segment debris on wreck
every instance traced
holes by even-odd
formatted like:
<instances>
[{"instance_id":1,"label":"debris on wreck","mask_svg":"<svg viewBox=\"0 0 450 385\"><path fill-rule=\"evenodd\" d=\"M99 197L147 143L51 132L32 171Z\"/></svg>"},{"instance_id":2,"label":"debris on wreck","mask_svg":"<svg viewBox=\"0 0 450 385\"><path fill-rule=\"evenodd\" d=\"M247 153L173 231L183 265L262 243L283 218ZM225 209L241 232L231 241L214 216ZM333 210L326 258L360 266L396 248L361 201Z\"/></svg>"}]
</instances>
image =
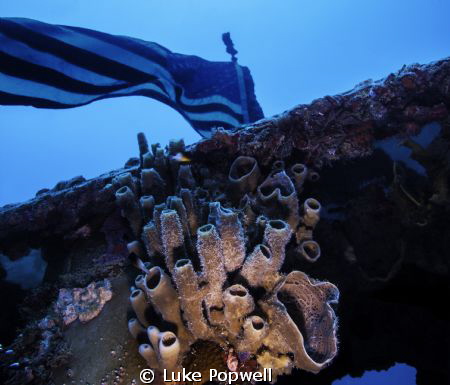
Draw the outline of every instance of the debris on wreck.
<instances>
[{"instance_id":1,"label":"debris on wreck","mask_svg":"<svg viewBox=\"0 0 450 385\"><path fill-rule=\"evenodd\" d=\"M51 383L51 369L59 367L68 363L72 356L70 347L64 339L60 319L53 314L31 323L24 328L7 350L0 349L0 378L5 378L5 385L20 384L37 384L41 385Z\"/></svg>"},{"instance_id":2,"label":"debris on wreck","mask_svg":"<svg viewBox=\"0 0 450 385\"><path fill-rule=\"evenodd\" d=\"M64 288L59 289L58 299L55 304L55 308L57 312L62 318L64 325L68 325L78 319L82 322L87 322L96 317L104 307L105 303L112 298L111 282L107 279L102 280L104 281L90 283L86 288L74 288L70 289Z\"/></svg>"},{"instance_id":3,"label":"debris on wreck","mask_svg":"<svg viewBox=\"0 0 450 385\"><path fill-rule=\"evenodd\" d=\"M336 317L331 305L337 303L340 291L333 284L312 279L300 271L281 272L285 258L303 258L311 262L320 257L320 245L312 239L313 230L320 217L320 202L310 197L300 206L298 197L308 176L306 165L294 164L287 172L283 162L277 162L266 177L252 157L239 157L231 164L228 179L212 179L207 170L195 164L180 164L173 156L184 149L184 142L172 142L165 152L155 144L150 152L144 136L140 133L139 140L142 163L139 176L124 174L112 181L117 186L116 201L137 239L127 245L134 265L141 270L131 289L130 302L135 314L128 322L129 332L140 342L139 351L151 369L179 370L192 345L201 341L208 341L216 344L226 351L236 352L235 361L227 366L236 369L239 363L238 357L251 356L255 362L253 370L272 369L274 381L278 375L287 374L295 367L316 373L328 365L337 353Z\"/></svg>"},{"instance_id":4,"label":"debris on wreck","mask_svg":"<svg viewBox=\"0 0 450 385\"><path fill-rule=\"evenodd\" d=\"M425 170L426 176L419 175L406 167L399 162L395 162L393 166L393 179L390 189L390 194L392 198L402 209L404 213L402 220L406 225L413 226L426 226L436 218L438 212L448 209L450 180L449 179L450 161L449 152L450 124L446 123L441 126L441 133L425 148L411 139L406 139L402 144L412 151L411 158L418 162Z\"/></svg>"}]
</instances>

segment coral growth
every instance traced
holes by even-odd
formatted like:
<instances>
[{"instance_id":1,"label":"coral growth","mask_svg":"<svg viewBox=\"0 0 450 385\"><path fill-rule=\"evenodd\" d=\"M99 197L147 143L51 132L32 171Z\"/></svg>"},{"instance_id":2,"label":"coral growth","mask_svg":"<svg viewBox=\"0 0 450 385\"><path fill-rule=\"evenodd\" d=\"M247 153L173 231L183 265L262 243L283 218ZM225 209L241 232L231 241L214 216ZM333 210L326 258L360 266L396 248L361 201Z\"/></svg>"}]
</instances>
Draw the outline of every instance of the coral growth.
<instances>
[{"instance_id":1,"label":"coral growth","mask_svg":"<svg viewBox=\"0 0 450 385\"><path fill-rule=\"evenodd\" d=\"M142 272L131 289L130 301L136 317L130 319L128 326L131 334L140 341L139 352L151 368L173 370L182 368L187 352L199 341L208 341L236 354L229 357L253 357L255 370L272 369L274 377L290 372L295 367L316 373L331 362L337 352L336 317L330 304L337 303L339 295L337 288L330 283L316 281L299 271L281 272L288 250L293 250L289 257L302 256L310 263L320 257L320 247L312 238L312 232L320 217L320 203L311 197L300 206L298 196L310 173L304 165L296 164L286 173L283 162L277 162L265 179L255 159L248 157L239 157L231 164L228 180L210 177L207 169L180 163L177 154L184 151L183 142L172 142L166 152L154 144L150 153L144 136L139 135L141 167L139 178L124 173L116 182L116 200L137 239L127 246L133 262Z\"/></svg>"},{"instance_id":2,"label":"coral growth","mask_svg":"<svg viewBox=\"0 0 450 385\"><path fill-rule=\"evenodd\" d=\"M93 282L85 288L75 288L69 289L63 288L59 290L58 298L55 304L55 309L61 316L65 325L67 325L78 319L82 322L87 322L97 316L103 308L104 304L112 298L112 293L110 281L105 278L103 281L97 282Z\"/></svg>"},{"instance_id":3,"label":"coral growth","mask_svg":"<svg viewBox=\"0 0 450 385\"><path fill-rule=\"evenodd\" d=\"M68 363L72 355L70 347L64 339L61 326L61 319L53 314L31 323L24 328L7 350L3 350L0 344L0 381L4 379L5 385L28 384L33 384L40 385L53 383L51 377L51 370L60 366Z\"/></svg>"}]
</instances>

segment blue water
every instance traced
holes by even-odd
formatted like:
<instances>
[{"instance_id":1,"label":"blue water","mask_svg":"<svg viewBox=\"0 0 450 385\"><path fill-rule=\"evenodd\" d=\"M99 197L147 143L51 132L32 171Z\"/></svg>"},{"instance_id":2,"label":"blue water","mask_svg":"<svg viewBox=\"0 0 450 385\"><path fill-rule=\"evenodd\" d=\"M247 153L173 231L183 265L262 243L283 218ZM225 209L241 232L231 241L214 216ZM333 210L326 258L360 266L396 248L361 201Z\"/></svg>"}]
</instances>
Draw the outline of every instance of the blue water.
<instances>
[{"instance_id":1,"label":"blue water","mask_svg":"<svg viewBox=\"0 0 450 385\"><path fill-rule=\"evenodd\" d=\"M385 371L366 371L361 378L354 378L350 376L346 376L333 382L333 385L415 385L416 369L405 364L399 363Z\"/></svg>"},{"instance_id":2,"label":"blue water","mask_svg":"<svg viewBox=\"0 0 450 385\"><path fill-rule=\"evenodd\" d=\"M390 138L385 140L381 140L376 143L374 147L381 149L389 155L393 161L401 161L407 165L410 168L423 175L426 174L425 168L419 163L413 159L411 157L412 150L402 145L402 139L398 138ZM422 128L421 132L415 136L411 137L410 139L425 148L429 145L434 138L440 133L441 129L440 125L437 123L430 123Z\"/></svg>"},{"instance_id":3,"label":"blue water","mask_svg":"<svg viewBox=\"0 0 450 385\"><path fill-rule=\"evenodd\" d=\"M6 281L20 285L22 289L29 289L37 287L42 281L44 277L47 265L47 262L42 257L41 251L38 249L31 249L27 255L13 261L6 256L0 253L0 265L6 270Z\"/></svg>"},{"instance_id":4,"label":"blue water","mask_svg":"<svg viewBox=\"0 0 450 385\"><path fill-rule=\"evenodd\" d=\"M81 26L111 33L127 35L157 42L176 52L198 55L209 60L230 60L221 41L221 33L230 31L238 52L239 63L249 67L254 78L257 97L266 115L270 116L300 103L309 103L313 99L342 92L369 78L379 79L409 63L426 63L448 56L450 29L450 0L381 0L375 1L341 0L302 1L286 0L282 2L259 0L233 1L165 1L161 0L132 2L113 0L98 0L90 2L49 0L0 1L0 15L33 18L51 23ZM136 154L135 133L144 131L151 142L168 143L169 139L183 137L189 144L200 138L179 114L162 104L144 97L127 97L97 102L85 107L65 110L42 110L29 107L0 107L0 205L30 199L41 188L52 187L59 181L81 174L88 178L123 165L128 158Z\"/></svg>"}]
</instances>

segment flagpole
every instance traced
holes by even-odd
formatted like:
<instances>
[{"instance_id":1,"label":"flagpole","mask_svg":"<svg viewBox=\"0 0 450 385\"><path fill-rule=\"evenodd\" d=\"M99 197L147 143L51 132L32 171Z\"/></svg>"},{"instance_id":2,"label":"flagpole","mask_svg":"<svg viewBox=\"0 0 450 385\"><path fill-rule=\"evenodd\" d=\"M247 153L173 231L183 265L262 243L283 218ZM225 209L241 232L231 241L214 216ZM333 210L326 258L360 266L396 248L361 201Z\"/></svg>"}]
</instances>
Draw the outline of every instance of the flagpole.
<instances>
[{"instance_id":1,"label":"flagpole","mask_svg":"<svg viewBox=\"0 0 450 385\"><path fill-rule=\"evenodd\" d=\"M222 39L226 47L226 52L230 54L232 63L234 64L236 71L238 83L240 97L243 119L243 124L246 124L250 122L249 118L247 92L245 84L243 71L241 66L238 64L236 55L238 52L234 47L231 37L229 32L222 34Z\"/></svg>"}]
</instances>

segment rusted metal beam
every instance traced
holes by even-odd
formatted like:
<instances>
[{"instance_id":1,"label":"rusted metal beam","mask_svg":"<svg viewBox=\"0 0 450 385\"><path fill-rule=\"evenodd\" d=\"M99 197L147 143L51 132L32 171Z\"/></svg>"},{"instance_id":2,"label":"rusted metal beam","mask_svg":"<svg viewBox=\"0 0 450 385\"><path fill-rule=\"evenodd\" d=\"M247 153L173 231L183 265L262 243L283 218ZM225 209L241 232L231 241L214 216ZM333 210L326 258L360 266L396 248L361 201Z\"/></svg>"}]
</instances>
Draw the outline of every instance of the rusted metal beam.
<instances>
[{"instance_id":1,"label":"rusted metal beam","mask_svg":"<svg viewBox=\"0 0 450 385\"><path fill-rule=\"evenodd\" d=\"M356 86L353 90L334 96L326 96L307 105L299 105L279 115L229 131L217 130L211 139L202 140L190 146L187 150L195 161L219 168L226 164L223 160L225 156L231 159L238 155L249 155L255 157L262 164L267 164L276 159L283 159L295 153L302 154L304 161L318 165L335 160L353 158L370 154L374 140L391 136L415 134L425 123L433 121L441 122L448 118L450 107L450 58L425 65L409 65L379 81L366 81ZM4 242L19 238L57 236L76 229L89 219L101 215L106 215L114 209L114 189L106 187L114 177L126 171L137 173L137 166L125 169L116 170L87 181L79 180L42 193L28 202L0 207L0 252L4 247Z\"/></svg>"},{"instance_id":2,"label":"rusted metal beam","mask_svg":"<svg viewBox=\"0 0 450 385\"><path fill-rule=\"evenodd\" d=\"M379 81L364 81L351 90L342 94L320 98L307 105L299 105L279 115L229 131L218 130L211 139L206 139L192 145L189 149L193 158L208 158L214 162L216 157L243 155L256 157L263 165L275 159L282 159L290 156L295 151L303 154L306 162L322 163L342 159L348 159L367 155L371 153L373 142L378 139L399 135L407 136L417 133L424 124L434 121L443 122L450 112L450 57L425 65L414 64L407 66Z\"/></svg>"}]
</instances>

